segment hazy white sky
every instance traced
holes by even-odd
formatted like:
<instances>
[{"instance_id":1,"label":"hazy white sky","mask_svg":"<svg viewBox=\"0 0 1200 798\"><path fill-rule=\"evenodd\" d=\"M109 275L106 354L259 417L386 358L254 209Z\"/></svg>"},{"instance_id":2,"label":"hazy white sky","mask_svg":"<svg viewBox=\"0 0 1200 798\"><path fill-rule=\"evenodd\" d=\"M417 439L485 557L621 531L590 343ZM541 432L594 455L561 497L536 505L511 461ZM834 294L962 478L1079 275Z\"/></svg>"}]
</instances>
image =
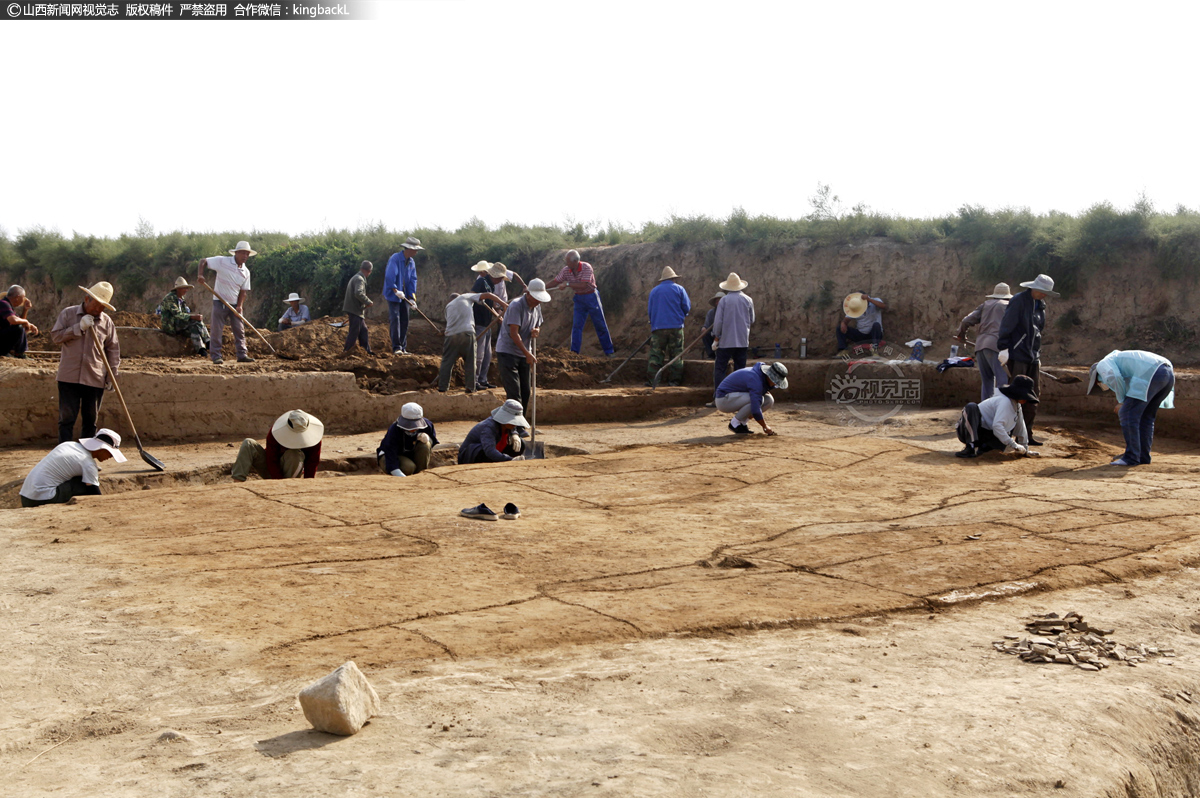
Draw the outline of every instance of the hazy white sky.
<instances>
[{"instance_id":1,"label":"hazy white sky","mask_svg":"<svg viewBox=\"0 0 1200 798\"><path fill-rule=\"evenodd\" d=\"M0 74L4 74L0 226L10 236L31 225L105 236L133 231L141 216L157 229L301 232L382 223L398 231L423 225L454 228L474 216L488 223L612 222L629 226L699 213L723 217L739 205L751 214L802 217L818 182L830 184L845 202L905 216L942 215L966 203L1078 212L1101 200L1127 208L1143 191L1159 208L1200 207L1200 179L1191 88L1198 4L886 2L473 2L381 2L374 22L0 22Z\"/></svg>"}]
</instances>

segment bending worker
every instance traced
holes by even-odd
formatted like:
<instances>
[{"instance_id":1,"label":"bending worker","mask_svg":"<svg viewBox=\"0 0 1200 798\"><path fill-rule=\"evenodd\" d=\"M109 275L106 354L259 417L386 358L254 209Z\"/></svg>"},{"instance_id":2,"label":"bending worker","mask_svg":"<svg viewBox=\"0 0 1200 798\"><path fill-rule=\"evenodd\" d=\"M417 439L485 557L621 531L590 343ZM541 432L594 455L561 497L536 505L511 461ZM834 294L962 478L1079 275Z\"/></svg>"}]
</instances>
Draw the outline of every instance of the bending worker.
<instances>
[{"instance_id":1,"label":"bending worker","mask_svg":"<svg viewBox=\"0 0 1200 798\"><path fill-rule=\"evenodd\" d=\"M389 427L376 452L378 463L383 473L398 477L406 477L425 470L429 467L432 447L438 443L433 423L424 417L422 406L410 401L402 406L400 416Z\"/></svg>"},{"instance_id":2,"label":"bending worker","mask_svg":"<svg viewBox=\"0 0 1200 798\"><path fill-rule=\"evenodd\" d=\"M1137 350L1114 350L1091 367L1087 392L1089 395L1095 386L1112 391L1120 404L1116 406L1126 444L1125 452L1110 464L1121 466L1150 464L1157 409L1173 409L1175 378L1171 361L1152 352Z\"/></svg>"},{"instance_id":3,"label":"bending worker","mask_svg":"<svg viewBox=\"0 0 1200 798\"><path fill-rule=\"evenodd\" d=\"M319 465L323 424L319 419L301 410L293 410L277 418L267 436L265 448L249 437L243 441L231 473L234 482L245 482L251 470L264 479L314 478Z\"/></svg>"},{"instance_id":4,"label":"bending worker","mask_svg":"<svg viewBox=\"0 0 1200 798\"><path fill-rule=\"evenodd\" d=\"M611 357L614 353L614 348L605 319L602 305L597 289L593 267L589 263L581 261L579 253L575 250L569 250L565 257L566 265L546 286L547 291L563 284L569 285L574 293L574 311L570 351L579 354L582 343L582 331L587 319L591 318L600 344L606 356Z\"/></svg>"},{"instance_id":5,"label":"bending worker","mask_svg":"<svg viewBox=\"0 0 1200 798\"><path fill-rule=\"evenodd\" d=\"M735 371L724 379L716 390L714 404L720 412L734 413L734 417L728 424L730 431L736 434L748 434L752 433L747 424L748 418L753 417L768 436L777 434L765 421L764 412L775 404L770 392L774 387L784 391L788 387L786 366L776 361L769 366L761 363Z\"/></svg>"},{"instance_id":6,"label":"bending worker","mask_svg":"<svg viewBox=\"0 0 1200 798\"><path fill-rule=\"evenodd\" d=\"M992 450L1002 450L1006 454L1037 454L1028 448L1029 436L1022 410L1025 405L1039 403L1032 379L1026 375L1017 375L1008 385L998 388L999 392L981 403L969 402L962 411L956 430L959 439L964 445L964 449L955 454L961 458L973 458Z\"/></svg>"},{"instance_id":7,"label":"bending worker","mask_svg":"<svg viewBox=\"0 0 1200 798\"><path fill-rule=\"evenodd\" d=\"M519 401L508 399L502 405L491 412L490 417L476 424L470 431L460 447L458 455L458 464L524 460L523 443L517 429L529 429L530 425L523 416L523 408Z\"/></svg>"},{"instance_id":8,"label":"bending worker","mask_svg":"<svg viewBox=\"0 0 1200 798\"><path fill-rule=\"evenodd\" d=\"M126 458L119 450L121 436L110 429L99 429L94 437L60 443L30 471L20 490L21 507L34 507L47 504L66 503L75 495L100 495L98 464L112 458L118 463L126 462Z\"/></svg>"}]
</instances>

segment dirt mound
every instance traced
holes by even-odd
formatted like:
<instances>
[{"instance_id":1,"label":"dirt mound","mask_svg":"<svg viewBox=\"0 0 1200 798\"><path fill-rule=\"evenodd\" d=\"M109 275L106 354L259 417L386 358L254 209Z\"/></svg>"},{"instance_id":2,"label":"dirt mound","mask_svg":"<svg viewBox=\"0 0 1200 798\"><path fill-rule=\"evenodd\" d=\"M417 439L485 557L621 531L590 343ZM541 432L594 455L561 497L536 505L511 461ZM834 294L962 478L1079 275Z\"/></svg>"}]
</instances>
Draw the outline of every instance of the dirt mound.
<instances>
[{"instance_id":1,"label":"dirt mound","mask_svg":"<svg viewBox=\"0 0 1200 798\"><path fill-rule=\"evenodd\" d=\"M108 314L113 320L116 326L121 327L135 327L161 329L161 321L160 317L152 313L139 313L127 311L117 311Z\"/></svg>"}]
</instances>

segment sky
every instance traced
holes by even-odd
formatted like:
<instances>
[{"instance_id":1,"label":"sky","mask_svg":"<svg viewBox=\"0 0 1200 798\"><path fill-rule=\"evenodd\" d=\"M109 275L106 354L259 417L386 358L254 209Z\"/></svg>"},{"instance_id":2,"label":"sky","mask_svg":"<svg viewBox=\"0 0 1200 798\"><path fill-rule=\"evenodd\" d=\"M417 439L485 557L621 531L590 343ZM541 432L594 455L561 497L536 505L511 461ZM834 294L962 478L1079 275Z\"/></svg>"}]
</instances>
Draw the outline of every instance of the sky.
<instances>
[{"instance_id":1,"label":"sky","mask_svg":"<svg viewBox=\"0 0 1200 798\"><path fill-rule=\"evenodd\" d=\"M0 229L10 237L32 226L100 236L133 233L142 219L156 230L307 232L382 224L390 229L456 228L466 222L638 227L676 215L725 217L735 209L785 218L804 217L818 184L828 184L847 207L860 203L882 213L913 217L949 215L965 204L1078 213L1101 201L1128 208L1144 194L1160 210L1200 206L1191 77L1198 4L1063 2L761 2L397 0L377 3L373 21L217 22L0 22L1 97Z\"/></svg>"}]
</instances>

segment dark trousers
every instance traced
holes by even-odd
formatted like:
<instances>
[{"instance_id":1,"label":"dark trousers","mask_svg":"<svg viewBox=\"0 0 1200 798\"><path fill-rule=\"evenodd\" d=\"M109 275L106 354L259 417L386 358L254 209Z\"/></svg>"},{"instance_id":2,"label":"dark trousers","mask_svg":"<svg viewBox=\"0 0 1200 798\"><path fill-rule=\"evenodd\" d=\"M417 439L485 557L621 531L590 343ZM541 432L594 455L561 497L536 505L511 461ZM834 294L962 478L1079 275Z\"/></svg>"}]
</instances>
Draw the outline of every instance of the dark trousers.
<instances>
[{"instance_id":1,"label":"dark trousers","mask_svg":"<svg viewBox=\"0 0 1200 798\"><path fill-rule=\"evenodd\" d=\"M1002 450L1007 447L996 438L991 429L981 428L981 413L977 403L971 402L964 407L957 426L957 436L964 445L974 447L981 453L992 450Z\"/></svg>"},{"instance_id":2,"label":"dark trousers","mask_svg":"<svg viewBox=\"0 0 1200 798\"><path fill-rule=\"evenodd\" d=\"M856 343L869 342L877 346L882 340L883 336L881 323L876 322L868 333L862 333L856 327L850 326L846 333L842 333L840 323L836 329L837 347L839 351L846 349L849 343Z\"/></svg>"},{"instance_id":3,"label":"dark trousers","mask_svg":"<svg viewBox=\"0 0 1200 798\"><path fill-rule=\"evenodd\" d=\"M345 343L344 350L347 352L354 348L356 342L360 344L368 353L371 353L368 336L368 330L364 317L350 313L348 316L349 320L348 331Z\"/></svg>"},{"instance_id":4,"label":"dark trousers","mask_svg":"<svg viewBox=\"0 0 1200 798\"><path fill-rule=\"evenodd\" d=\"M711 332L707 333L704 333L701 339L702 342L703 354L706 359L712 359L716 356L712 346L715 340L715 339Z\"/></svg>"},{"instance_id":5,"label":"dark trousers","mask_svg":"<svg viewBox=\"0 0 1200 798\"><path fill-rule=\"evenodd\" d=\"M714 370L714 390L719 387L721 383L728 373L729 359L733 360L733 371L745 368L746 364L748 347L730 348L718 347L715 353Z\"/></svg>"},{"instance_id":6,"label":"dark trousers","mask_svg":"<svg viewBox=\"0 0 1200 798\"><path fill-rule=\"evenodd\" d=\"M26 328L22 325L11 325L0 321L0 357L8 355L10 352L17 355L23 355L27 349L27 337Z\"/></svg>"},{"instance_id":7,"label":"dark trousers","mask_svg":"<svg viewBox=\"0 0 1200 798\"><path fill-rule=\"evenodd\" d=\"M444 392L448 390L451 381L453 369L459 358L464 362L464 386L467 394L473 393L477 388L476 363L476 343L474 331L452 334L445 337L443 351L438 380L438 390Z\"/></svg>"},{"instance_id":8,"label":"dark trousers","mask_svg":"<svg viewBox=\"0 0 1200 798\"><path fill-rule=\"evenodd\" d=\"M54 497L44 500L33 500L24 496L20 497L22 507L35 507L49 504L68 503L73 496L85 495L100 495L101 491L98 486L89 485L84 483L80 475L58 485Z\"/></svg>"},{"instance_id":9,"label":"dark trousers","mask_svg":"<svg viewBox=\"0 0 1200 798\"><path fill-rule=\"evenodd\" d=\"M523 356L515 356L505 352L501 352L496 355L498 369L501 381L506 393L506 399L515 399L521 402L522 408L527 412L529 408L530 390L530 367Z\"/></svg>"},{"instance_id":10,"label":"dark trousers","mask_svg":"<svg viewBox=\"0 0 1200 798\"><path fill-rule=\"evenodd\" d=\"M97 428L96 423L105 389L74 383L60 382L58 383L59 393L59 425L58 442L62 443L76 440L74 429L76 418L82 414L82 426L79 438L94 437Z\"/></svg>"},{"instance_id":11,"label":"dark trousers","mask_svg":"<svg viewBox=\"0 0 1200 798\"><path fill-rule=\"evenodd\" d=\"M1013 377L1024 374L1032 379L1034 391L1040 397L1041 390L1040 385L1040 361L1035 361L1031 363L1009 360L1007 369L1010 376L1009 383L1010 385ZM1037 410L1037 404L1026 402L1021 406L1024 420L1030 440L1034 440L1033 425Z\"/></svg>"},{"instance_id":12,"label":"dark trousers","mask_svg":"<svg viewBox=\"0 0 1200 798\"><path fill-rule=\"evenodd\" d=\"M389 330L392 348L393 352L407 350L407 337L409 322L409 304L405 301L388 301L389 317Z\"/></svg>"},{"instance_id":13,"label":"dark trousers","mask_svg":"<svg viewBox=\"0 0 1200 798\"><path fill-rule=\"evenodd\" d=\"M1131 464L1149 464L1151 460L1151 449L1154 436L1156 414L1159 407L1174 388L1175 378L1172 366L1164 363L1157 369L1150 382L1147 394L1148 400L1144 401L1127 396L1121 406L1119 417L1127 448L1121 458Z\"/></svg>"}]
</instances>

